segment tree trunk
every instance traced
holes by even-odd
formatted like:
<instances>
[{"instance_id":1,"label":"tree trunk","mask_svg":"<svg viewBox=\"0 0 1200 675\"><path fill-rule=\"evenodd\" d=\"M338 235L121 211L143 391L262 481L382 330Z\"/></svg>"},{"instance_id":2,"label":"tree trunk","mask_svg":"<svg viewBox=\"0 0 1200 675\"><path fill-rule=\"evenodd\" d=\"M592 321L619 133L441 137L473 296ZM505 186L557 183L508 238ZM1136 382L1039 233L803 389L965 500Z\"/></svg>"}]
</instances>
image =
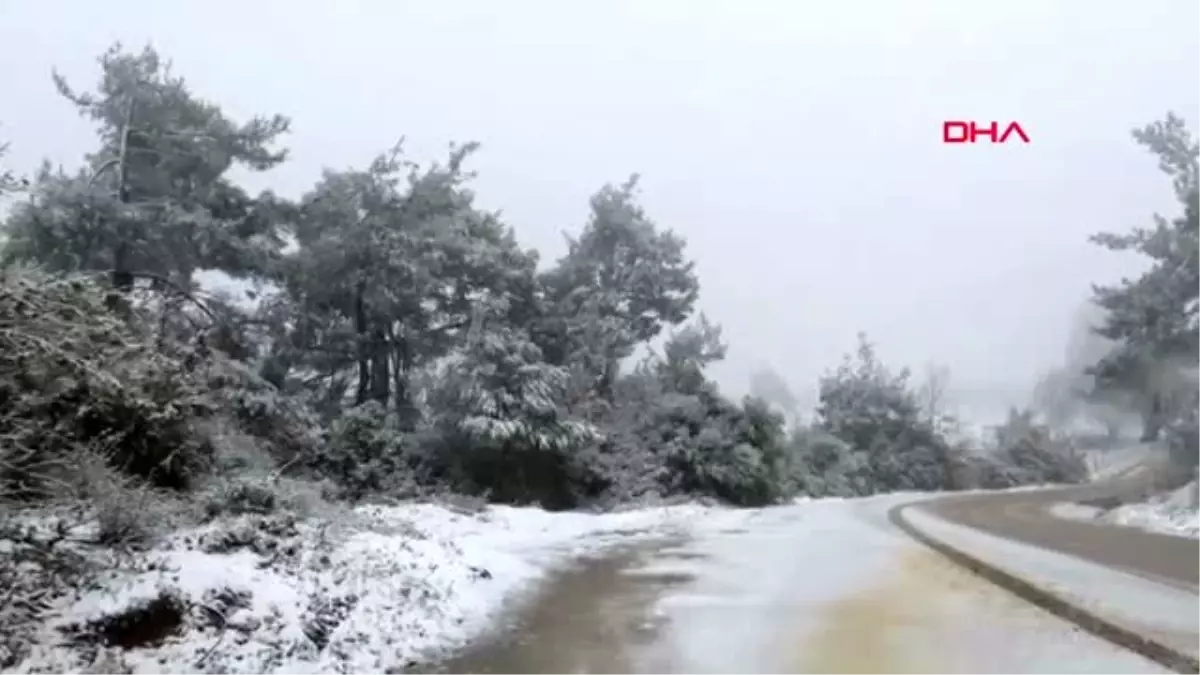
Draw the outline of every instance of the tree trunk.
<instances>
[{"instance_id":1,"label":"tree trunk","mask_svg":"<svg viewBox=\"0 0 1200 675\"><path fill-rule=\"evenodd\" d=\"M372 352L370 357L372 365L371 380L371 398L386 407L389 401L391 390L391 379L389 375L390 353L387 347L387 339L383 328L377 328L373 331L371 345Z\"/></svg>"},{"instance_id":2,"label":"tree trunk","mask_svg":"<svg viewBox=\"0 0 1200 675\"><path fill-rule=\"evenodd\" d=\"M366 402L370 391L371 367L367 337L368 329L364 297L365 291L365 282L359 282L356 289L355 304L355 327L357 342L358 360L358 380L355 400L357 406Z\"/></svg>"},{"instance_id":3,"label":"tree trunk","mask_svg":"<svg viewBox=\"0 0 1200 675\"><path fill-rule=\"evenodd\" d=\"M396 338L397 332L393 324L388 324L387 333L392 355L390 360L392 387L394 394L393 398L397 413L401 413L406 392L405 381L405 375L400 351L396 345Z\"/></svg>"},{"instance_id":4,"label":"tree trunk","mask_svg":"<svg viewBox=\"0 0 1200 675\"><path fill-rule=\"evenodd\" d=\"M618 359L610 348L604 355L604 360L597 388L597 393L603 400L611 402L613 400L614 388L618 366Z\"/></svg>"},{"instance_id":5,"label":"tree trunk","mask_svg":"<svg viewBox=\"0 0 1200 675\"><path fill-rule=\"evenodd\" d=\"M128 297L133 288L135 278L128 268L128 246L123 240L114 252L114 267L110 274L111 289L106 298L106 304L108 308L118 314L127 315L128 311Z\"/></svg>"},{"instance_id":6,"label":"tree trunk","mask_svg":"<svg viewBox=\"0 0 1200 675\"><path fill-rule=\"evenodd\" d=\"M415 429L421 415L420 411L414 403L410 380L414 362L410 344L406 338L401 337L397 339L396 354L398 365L395 395L397 411L401 428L410 431Z\"/></svg>"},{"instance_id":7,"label":"tree trunk","mask_svg":"<svg viewBox=\"0 0 1200 675\"><path fill-rule=\"evenodd\" d=\"M129 252L128 237L121 236L114 253L113 268L111 274L112 291L106 298L106 304L111 311L128 314L128 295L133 290L134 278L129 263ZM128 145L134 110L134 104L132 99L127 106L116 162L117 180L116 188L118 201L124 204L129 203L129 193L127 182L126 164ZM125 230L122 222L118 219L119 230ZM119 231L119 235L125 234Z\"/></svg>"},{"instance_id":8,"label":"tree trunk","mask_svg":"<svg viewBox=\"0 0 1200 675\"><path fill-rule=\"evenodd\" d=\"M1162 396L1159 392L1155 392L1151 396L1143 415L1143 427L1142 442L1153 442L1158 440L1164 423L1164 416Z\"/></svg>"}]
</instances>

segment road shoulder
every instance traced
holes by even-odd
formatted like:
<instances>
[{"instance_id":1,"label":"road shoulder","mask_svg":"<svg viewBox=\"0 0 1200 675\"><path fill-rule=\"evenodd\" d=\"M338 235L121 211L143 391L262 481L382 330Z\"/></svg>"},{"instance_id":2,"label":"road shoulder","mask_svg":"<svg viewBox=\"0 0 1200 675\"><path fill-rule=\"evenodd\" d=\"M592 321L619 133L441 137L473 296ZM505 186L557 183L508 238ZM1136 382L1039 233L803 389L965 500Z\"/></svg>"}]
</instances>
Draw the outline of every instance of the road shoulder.
<instances>
[{"instance_id":1,"label":"road shoulder","mask_svg":"<svg viewBox=\"0 0 1200 675\"><path fill-rule=\"evenodd\" d=\"M943 519L921 504L898 507L891 512L893 522L919 539L999 585L1103 638L1139 653L1179 672L1197 672L1200 637L1200 598L1193 592L1148 579L1071 555L1008 539Z\"/></svg>"}]
</instances>

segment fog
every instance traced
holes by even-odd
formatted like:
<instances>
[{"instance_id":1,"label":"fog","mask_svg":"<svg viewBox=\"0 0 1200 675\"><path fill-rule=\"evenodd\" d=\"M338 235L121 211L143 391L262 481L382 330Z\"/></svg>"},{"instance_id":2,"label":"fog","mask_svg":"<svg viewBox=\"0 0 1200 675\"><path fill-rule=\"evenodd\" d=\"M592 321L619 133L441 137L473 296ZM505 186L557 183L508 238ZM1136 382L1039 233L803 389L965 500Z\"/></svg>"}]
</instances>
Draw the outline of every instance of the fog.
<instances>
[{"instance_id":1,"label":"fog","mask_svg":"<svg viewBox=\"0 0 1200 675\"><path fill-rule=\"evenodd\" d=\"M565 250L562 233L583 226L588 196L604 183L641 173L645 207L658 224L686 236L702 282L700 309L723 326L731 350L713 374L731 394L745 392L752 370L769 363L808 401L819 373L836 364L861 329L875 339L886 362L918 368L933 360L950 367L954 394L967 407L990 410L1025 397L1039 372L1063 361L1070 329L1093 284L1137 269L1137 259L1088 244L1088 234L1147 223L1153 211L1172 209L1170 185L1128 131L1175 109L1193 125L1200 117L1200 4L1190 0L1023 1L659 2L327 2L78 2L0 3L0 138L11 141L10 168L31 172L44 157L71 166L96 145L91 128L52 87L51 67L84 89L97 80L96 56L117 39L134 48L150 41L195 88L236 117L278 112L293 116L290 163L246 182L294 196L311 186L323 167L360 166L401 137L418 159L439 157L449 141L479 140L477 191L484 206L503 210L523 242L551 261ZM1018 121L1031 143L944 145L941 126L944 119Z\"/></svg>"}]
</instances>

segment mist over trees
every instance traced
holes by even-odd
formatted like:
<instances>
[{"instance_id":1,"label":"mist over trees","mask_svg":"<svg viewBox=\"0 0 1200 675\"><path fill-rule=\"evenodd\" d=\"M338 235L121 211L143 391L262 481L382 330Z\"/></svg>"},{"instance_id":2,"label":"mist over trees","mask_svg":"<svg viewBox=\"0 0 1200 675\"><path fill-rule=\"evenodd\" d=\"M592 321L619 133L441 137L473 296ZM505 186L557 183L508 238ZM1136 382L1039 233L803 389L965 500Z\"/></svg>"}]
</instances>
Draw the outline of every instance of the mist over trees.
<instances>
[{"instance_id":1,"label":"mist over trees","mask_svg":"<svg viewBox=\"0 0 1200 675\"><path fill-rule=\"evenodd\" d=\"M764 366L757 369L751 374L750 383L750 395L776 407L793 426L799 423L800 411L800 402L787 383L784 377L774 369L768 366Z\"/></svg>"},{"instance_id":2,"label":"mist over trees","mask_svg":"<svg viewBox=\"0 0 1200 675\"><path fill-rule=\"evenodd\" d=\"M1031 404L1050 428L1063 431L1085 427L1103 430L1106 436L1114 441L1121 436L1131 424L1136 424L1138 417L1133 397L1128 391L1097 388L1093 370L1102 360L1116 349L1117 343L1102 336L1096 331L1105 314L1099 306L1090 301L1083 304L1074 316L1061 365L1040 375L1032 391Z\"/></svg>"},{"instance_id":3,"label":"mist over trees","mask_svg":"<svg viewBox=\"0 0 1200 675\"><path fill-rule=\"evenodd\" d=\"M519 242L519 225L479 206L472 191L474 143L454 144L439 163L416 163L396 144L360 166L329 169L299 199L246 191L229 177L234 166L264 172L285 162L290 118L274 113L239 122L193 92L154 50L128 51L116 46L99 58L101 77L93 89L54 78L65 102L96 125L96 147L73 169L45 166L25 183L7 174L0 187L16 197L4 224L0 285L0 483L6 504L75 498L102 509L99 484L120 502L130 490L168 491L184 496L239 493L288 479L318 486L326 499L422 498L449 493L552 508L603 507L643 500L700 496L751 507L803 495L860 495L892 490L937 490L1083 478L1080 457L1016 414L989 455L953 436L955 421L946 401L949 368L933 365L918 378L882 362L868 336L818 383L819 401L810 424L801 424L799 403L783 375L765 367L753 375L750 397L732 401L707 374L729 349L719 326L699 311L700 281L683 237L645 213L636 175L598 188L563 257L548 265ZM1101 238L1110 248L1138 250L1161 262L1146 278L1097 292L1107 318L1100 331L1118 348L1095 363L1096 392L1134 391L1151 411L1176 405L1155 365L1195 354L1195 241L1195 206L1179 218L1127 237ZM1183 200L1195 191L1195 149L1177 120L1169 118L1138 137L1160 155ZM198 273L212 269L243 282L245 298L211 293L197 282ZM111 536L131 537L128 523Z\"/></svg>"},{"instance_id":4,"label":"mist over trees","mask_svg":"<svg viewBox=\"0 0 1200 675\"><path fill-rule=\"evenodd\" d=\"M701 282L684 238L643 209L637 175L597 187L561 258L547 263L519 241L519 224L479 206L472 188L476 143L453 144L437 163L417 163L396 143L358 166L330 168L297 198L247 191L230 176L235 168L266 172L287 162L288 117L274 113L239 121L189 88L156 51L114 47L101 55L95 86L53 78L62 99L95 125L95 145L74 167L44 166L29 178L0 169L0 193L11 206L0 224L0 584L24 599L0 609L0 670L21 661L47 603L98 574L61 546L62 532L43 540L12 524L16 513L56 514L55 529L87 523L88 547L107 553L149 546L171 531L202 525L219 537L244 535L243 518L286 527L351 503L410 499L599 509L680 499L709 499L736 506L769 506L801 496L860 496L895 490L945 490L1084 480L1087 469L1072 439L1052 427L1088 409L1136 407L1146 421L1146 435L1162 434L1195 457L1196 245L1196 145L1173 116L1139 133L1177 186L1183 214L1128 235L1098 237L1106 247L1143 253L1155 263L1143 278L1097 289L1098 317L1083 319L1062 373L1048 374L1039 394L1039 413L1014 410L989 439L961 435L949 395L950 368L932 364L917 374L883 360L866 334L818 380L816 410L804 411L785 374L764 366L752 375L750 397L732 400L708 375L730 348L720 325L701 311ZM237 293L214 292L198 280L215 271L239 282ZM1191 390L1179 386L1182 363L1191 363Z\"/></svg>"}]
</instances>

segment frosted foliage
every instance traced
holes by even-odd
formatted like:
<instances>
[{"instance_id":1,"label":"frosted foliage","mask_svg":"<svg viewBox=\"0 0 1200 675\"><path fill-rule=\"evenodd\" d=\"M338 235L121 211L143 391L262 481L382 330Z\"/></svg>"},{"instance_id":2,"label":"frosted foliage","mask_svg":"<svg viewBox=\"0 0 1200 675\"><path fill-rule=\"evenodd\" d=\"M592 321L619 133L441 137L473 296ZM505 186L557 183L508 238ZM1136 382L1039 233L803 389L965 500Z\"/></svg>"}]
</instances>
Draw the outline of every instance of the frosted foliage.
<instances>
[{"instance_id":1,"label":"frosted foliage","mask_svg":"<svg viewBox=\"0 0 1200 675\"><path fill-rule=\"evenodd\" d=\"M514 224L477 204L468 163L478 143L451 144L441 161L418 165L396 144L365 164L326 171L299 199L247 192L236 176L283 165L289 119L279 114L237 119L190 87L153 48L130 51L116 45L98 58L96 84L81 88L55 75L62 101L95 128L91 153L26 177L0 172L0 192L11 204L0 223L0 586L15 588L0 615L0 671L105 670L384 670L432 638L416 618L428 603L445 603L464 578L492 585L502 577L456 555L443 593L422 593L436 571L416 564L431 541L394 521L366 527L378 501L446 499L458 510L490 511L485 503L538 504L549 510L624 506L653 500L705 498L743 507L776 504L799 495L860 495L897 490L936 490L1078 480L1085 474L1074 449L1031 414L1015 412L986 452L957 443L942 404L943 373L919 390L904 371L887 368L864 336L853 354L821 380L813 424L804 427L785 373L759 372L750 398L732 401L710 377L729 347L718 324L697 311L699 280L683 237L644 209L636 177L597 189L562 258L541 266L536 252L521 247ZM1182 209L1130 234L1097 236L1109 248L1135 251L1152 261L1144 276L1096 292L1103 338L1077 347L1090 355L1041 387L1043 412L1070 419L1074 393L1113 408L1137 406L1151 432L1163 431L1174 465L1190 478L1196 464L1197 146L1178 119L1170 117L1137 133L1174 185ZM384 595L334 592L358 560L386 579ZM117 604L103 589L121 578L140 590ZM156 640L169 624L205 642ZM65 648L62 621L86 618ZM195 572L172 578L160 555ZM212 587L212 579L239 580L238 588ZM439 510L439 529L457 522ZM467 620L465 609L438 629ZM482 517L471 528L498 525Z\"/></svg>"},{"instance_id":2,"label":"frosted foliage","mask_svg":"<svg viewBox=\"0 0 1200 675\"><path fill-rule=\"evenodd\" d=\"M1112 286L1096 287L1094 301L1105 313L1097 332L1118 344L1093 370L1099 392L1120 392L1133 399L1143 418L1143 440L1155 440L1166 426L1189 414L1194 407L1194 375L1200 348L1200 332L1196 330L1200 271L1200 195L1198 188L1200 146L1178 116L1169 115L1164 119L1134 131L1134 139L1157 157L1160 169L1171 179L1181 213L1170 219L1156 214L1152 226L1135 228L1130 234L1100 233L1092 241L1115 251L1133 251L1149 259L1149 268L1141 275Z\"/></svg>"},{"instance_id":3,"label":"frosted foliage","mask_svg":"<svg viewBox=\"0 0 1200 675\"><path fill-rule=\"evenodd\" d=\"M452 366L447 378L446 421L475 441L504 446L514 444L541 450L563 451L598 438L598 431L592 426L581 421L566 419L563 404L568 378L566 369L540 362L540 350L527 338L514 331L486 332L458 363Z\"/></svg>"}]
</instances>

